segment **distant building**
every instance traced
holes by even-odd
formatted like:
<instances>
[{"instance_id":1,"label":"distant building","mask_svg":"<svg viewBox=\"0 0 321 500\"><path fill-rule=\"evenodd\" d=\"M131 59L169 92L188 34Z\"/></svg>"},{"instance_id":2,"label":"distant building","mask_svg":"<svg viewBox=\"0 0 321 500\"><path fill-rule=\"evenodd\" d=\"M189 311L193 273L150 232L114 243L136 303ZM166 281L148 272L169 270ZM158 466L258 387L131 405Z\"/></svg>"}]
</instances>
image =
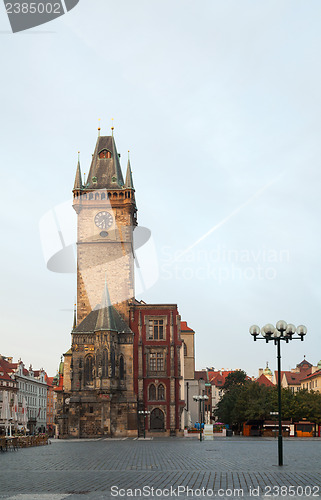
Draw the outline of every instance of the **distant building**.
<instances>
[{"instance_id":1,"label":"distant building","mask_svg":"<svg viewBox=\"0 0 321 500\"><path fill-rule=\"evenodd\" d=\"M281 371L281 387L289 389L293 392L298 392L301 388L301 381L308 376L317 369L309 362L304 358L300 363L295 366L297 367L288 371ZM275 371L273 380L274 384L278 384L278 373L279 372Z\"/></svg>"},{"instance_id":2,"label":"distant building","mask_svg":"<svg viewBox=\"0 0 321 500\"><path fill-rule=\"evenodd\" d=\"M20 359L17 363L13 363L13 357L8 357L0 356L0 374L3 373L1 385L3 389L7 390L10 394L10 411L16 426L21 426L23 418L22 411L23 402L25 401L27 406L28 428L31 433L38 432L46 432L47 395L47 386L45 378L46 376L44 369L34 371L31 364L28 371ZM17 398L18 406L14 405L14 393L17 393Z\"/></svg>"},{"instance_id":3,"label":"distant building","mask_svg":"<svg viewBox=\"0 0 321 500\"><path fill-rule=\"evenodd\" d=\"M321 361L320 359L317 366L312 369L311 374L306 376L305 378L301 379L301 389L305 389L310 391L321 392Z\"/></svg>"}]
</instances>

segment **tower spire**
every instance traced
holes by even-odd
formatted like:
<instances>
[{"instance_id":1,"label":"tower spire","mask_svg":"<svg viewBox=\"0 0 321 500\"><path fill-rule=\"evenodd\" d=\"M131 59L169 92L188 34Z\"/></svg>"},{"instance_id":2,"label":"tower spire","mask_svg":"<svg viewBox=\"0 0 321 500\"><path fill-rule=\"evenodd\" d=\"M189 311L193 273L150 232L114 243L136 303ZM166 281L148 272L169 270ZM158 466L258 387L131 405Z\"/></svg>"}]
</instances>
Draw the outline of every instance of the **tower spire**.
<instances>
[{"instance_id":1,"label":"tower spire","mask_svg":"<svg viewBox=\"0 0 321 500\"><path fill-rule=\"evenodd\" d=\"M128 159L126 177L125 186L128 188L134 189L134 187L131 168L130 161L129 153L131 153L128 150Z\"/></svg>"},{"instance_id":2,"label":"tower spire","mask_svg":"<svg viewBox=\"0 0 321 500\"><path fill-rule=\"evenodd\" d=\"M74 190L80 190L83 188L82 181L80 163L80 153L78 150L78 160L76 173L74 185Z\"/></svg>"},{"instance_id":3,"label":"tower spire","mask_svg":"<svg viewBox=\"0 0 321 500\"><path fill-rule=\"evenodd\" d=\"M76 307L76 303L74 303L74 315L73 328L74 330L77 326L77 318Z\"/></svg>"},{"instance_id":4,"label":"tower spire","mask_svg":"<svg viewBox=\"0 0 321 500\"><path fill-rule=\"evenodd\" d=\"M105 283L103 292L99 311L97 319L96 326L95 330L100 330L117 331L116 322L114 316L113 307L111 303L107 284L107 280L105 276Z\"/></svg>"}]
</instances>

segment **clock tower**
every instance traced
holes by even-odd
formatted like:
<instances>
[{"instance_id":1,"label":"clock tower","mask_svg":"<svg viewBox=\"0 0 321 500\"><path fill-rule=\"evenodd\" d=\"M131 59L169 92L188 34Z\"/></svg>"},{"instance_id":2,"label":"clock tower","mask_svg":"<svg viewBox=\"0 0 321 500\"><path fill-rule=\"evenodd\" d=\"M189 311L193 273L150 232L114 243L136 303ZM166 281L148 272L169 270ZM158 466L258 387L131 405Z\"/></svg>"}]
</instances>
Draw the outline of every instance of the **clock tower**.
<instances>
[{"instance_id":1,"label":"clock tower","mask_svg":"<svg viewBox=\"0 0 321 500\"><path fill-rule=\"evenodd\" d=\"M78 215L77 234L77 324L83 320L100 302L102 290L106 279L110 296L111 303L127 322L129 315L128 303L134 296L134 262L133 231L136 225L136 207L135 194L129 158L128 161L126 178L124 182L120 164L120 156L117 152L115 141L113 136L98 136L87 180L83 182L79 162L78 163L73 192L73 207Z\"/></svg>"}]
</instances>

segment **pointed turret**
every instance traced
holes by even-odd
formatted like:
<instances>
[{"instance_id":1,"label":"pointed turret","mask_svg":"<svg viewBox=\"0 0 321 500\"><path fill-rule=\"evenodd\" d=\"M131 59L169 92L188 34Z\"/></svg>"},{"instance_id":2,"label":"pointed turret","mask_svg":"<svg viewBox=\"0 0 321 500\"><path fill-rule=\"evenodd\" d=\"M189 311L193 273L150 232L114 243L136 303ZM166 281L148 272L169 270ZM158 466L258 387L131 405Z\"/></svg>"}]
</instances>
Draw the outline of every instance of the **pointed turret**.
<instances>
[{"instance_id":1,"label":"pointed turret","mask_svg":"<svg viewBox=\"0 0 321 500\"><path fill-rule=\"evenodd\" d=\"M109 293L107 285L107 281L105 279L105 284L101 302L96 324L95 330L117 331L116 321L115 319L113 306L111 304Z\"/></svg>"},{"instance_id":2,"label":"pointed turret","mask_svg":"<svg viewBox=\"0 0 321 500\"><path fill-rule=\"evenodd\" d=\"M74 305L74 315L73 328L74 330L77 326L77 321L76 306L76 302Z\"/></svg>"},{"instance_id":3,"label":"pointed turret","mask_svg":"<svg viewBox=\"0 0 321 500\"><path fill-rule=\"evenodd\" d=\"M129 188L134 189L133 179L132 176L132 172L130 163L130 159L128 156L127 170L126 175L126 179L125 184L126 188Z\"/></svg>"},{"instance_id":4,"label":"pointed turret","mask_svg":"<svg viewBox=\"0 0 321 500\"><path fill-rule=\"evenodd\" d=\"M83 188L82 181L80 164L79 152L78 155L78 161L76 173L74 185L74 190L80 190Z\"/></svg>"},{"instance_id":5,"label":"pointed turret","mask_svg":"<svg viewBox=\"0 0 321 500\"><path fill-rule=\"evenodd\" d=\"M115 141L113 136L99 136L96 145L91 164L86 186L90 189L122 189L124 186L124 182L116 146Z\"/></svg>"}]
</instances>

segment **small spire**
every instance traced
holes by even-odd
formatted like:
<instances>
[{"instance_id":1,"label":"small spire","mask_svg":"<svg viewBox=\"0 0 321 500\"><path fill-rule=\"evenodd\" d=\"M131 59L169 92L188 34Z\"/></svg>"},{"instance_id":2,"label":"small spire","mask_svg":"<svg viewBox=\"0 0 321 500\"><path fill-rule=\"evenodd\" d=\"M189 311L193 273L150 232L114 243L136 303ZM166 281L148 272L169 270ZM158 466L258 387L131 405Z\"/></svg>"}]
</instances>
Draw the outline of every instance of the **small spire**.
<instances>
[{"instance_id":1,"label":"small spire","mask_svg":"<svg viewBox=\"0 0 321 500\"><path fill-rule=\"evenodd\" d=\"M133 181L131 168L129 154L129 150L128 152L128 161L127 166L126 179L125 184L126 188L134 189L134 186Z\"/></svg>"},{"instance_id":2,"label":"small spire","mask_svg":"<svg viewBox=\"0 0 321 500\"><path fill-rule=\"evenodd\" d=\"M112 117L112 128L111 126L112 135L113 137L114 125L114 120Z\"/></svg>"},{"instance_id":3,"label":"small spire","mask_svg":"<svg viewBox=\"0 0 321 500\"><path fill-rule=\"evenodd\" d=\"M86 185L86 173L84 173L84 185Z\"/></svg>"},{"instance_id":4,"label":"small spire","mask_svg":"<svg viewBox=\"0 0 321 500\"><path fill-rule=\"evenodd\" d=\"M115 321L113 307L111 303L107 283L107 278L105 275L105 282L104 289L98 314L96 325L96 330L117 331L116 323Z\"/></svg>"},{"instance_id":5,"label":"small spire","mask_svg":"<svg viewBox=\"0 0 321 500\"><path fill-rule=\"evenodd\" d=\"M82 183L81 171L80 164L80 151L78 151L78 160L76 173L74 185L74 190L80 190L83 188Z\"/></svg>"},{"instance_id":6,"label":"small spire","mask_svg":"<svg viewBox=\"0 0 321 500\"><path fill-rule=\"evenodd\" d=\"M74 330L77 326L77 316L76 305L76 301L74 304L74 317L73 328Z\"/></svg>"},{"instance_id":7,"label":"small spire","mask_svg":"<svg viewBox=\"0 0 321 500\"><path fill-rule=\"evenodd\" d=\"M101 132L100 124L100 120L101 120L99 117L98 122L98 137L100 137L100 130Z\"/></svg>"}]
</instances>

